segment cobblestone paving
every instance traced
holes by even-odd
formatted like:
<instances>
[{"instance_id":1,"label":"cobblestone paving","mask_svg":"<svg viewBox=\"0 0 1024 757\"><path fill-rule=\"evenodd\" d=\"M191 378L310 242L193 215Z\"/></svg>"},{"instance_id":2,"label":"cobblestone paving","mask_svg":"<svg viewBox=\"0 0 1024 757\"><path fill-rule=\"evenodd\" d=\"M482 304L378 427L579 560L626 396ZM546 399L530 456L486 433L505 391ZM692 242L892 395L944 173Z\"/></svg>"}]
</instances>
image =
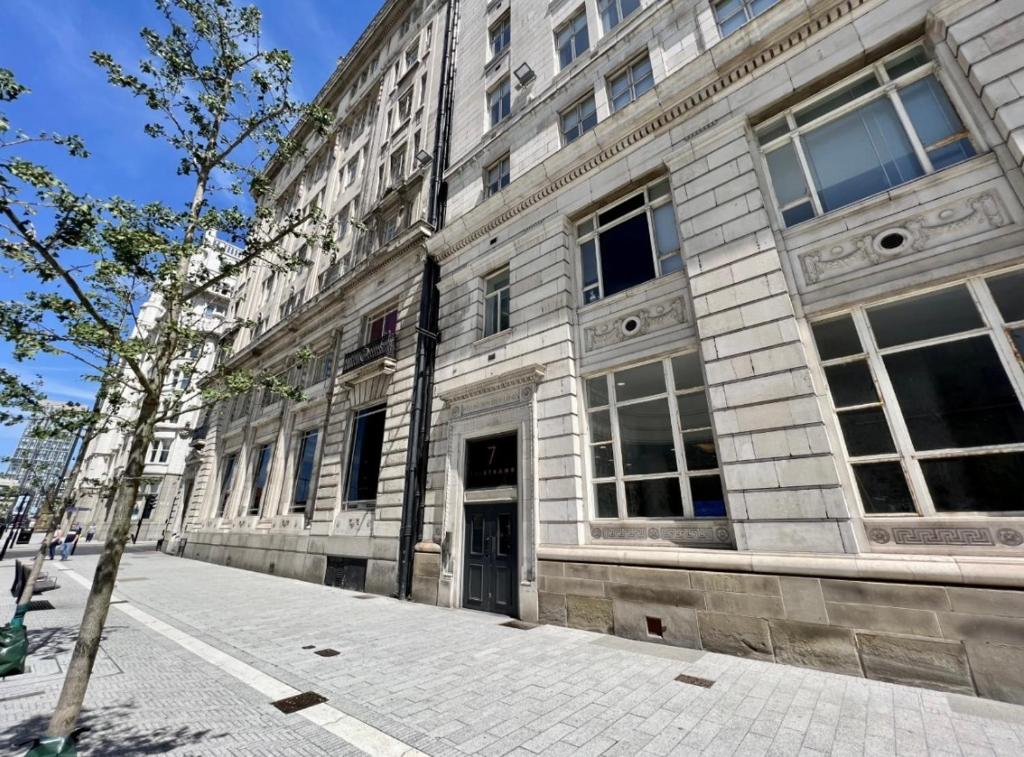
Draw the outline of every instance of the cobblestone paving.
<instances>
[{"instance_id":1,"label":"cobblestone paving","mask_svg":"<svg viewBox=\"0 0 1024 757\"><path fill-rule=\"evenodd\" d=\"M116 592L131 605L301 691L318 691L336 708L430 755L829 755L1024 755L1024 707L774 664L626 641L570 629L542 626L526 631L502 626L503 617L400 602L145 552L127 555ZM361 753L345 741L298 716L281 714L253 689L113 608L88 699L85 723L95 729L84 739L85 754L301 755ZM35 671L0 684L0 754L21 754L13 745L41 732L55 700L86 590L67 579L59 590L45 595L57 609L29 614ZM89 577L96 557L81 554L66 565ZM679 673L714 680L711 689L676 682ZM326 646L341 654L324 658L313 653ZM0 567L0 580L11 581L10 564ZM9 615L12 604L5 595L0 611Z\"/></svg>"}]
</instances>

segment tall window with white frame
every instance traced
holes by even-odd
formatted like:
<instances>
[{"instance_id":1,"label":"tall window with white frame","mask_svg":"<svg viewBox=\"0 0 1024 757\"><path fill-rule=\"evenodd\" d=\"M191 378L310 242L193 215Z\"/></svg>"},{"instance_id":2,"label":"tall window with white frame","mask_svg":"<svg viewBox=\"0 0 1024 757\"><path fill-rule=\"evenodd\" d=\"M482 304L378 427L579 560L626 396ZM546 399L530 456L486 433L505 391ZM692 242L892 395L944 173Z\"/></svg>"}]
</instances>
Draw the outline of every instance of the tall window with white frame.
<instances>
[{"instance_id":1,"label":"tall window with white frame","mask_svg":"<svg viewBox=\"0 0 1024 757\"><path fill-rule=\"evenodd\" d=\"M609 98L612 112L616 112L632 102L651 89L654 85L653 73L649 57L645 52L642 58L636 60L608 79Z\"/></svg>"},{"instance_id":2,"label":"tall window with white frame","mask_svg":"<svg viewBox=\"0 0 1024 757\"><path fill-rule=\"evenodd\" d=\"M485 174L485 193L486 197L490 197L496 194L509 184L510 180L510 156L507 154L486 169Z\"/></svg>"},{"instance_id":3,"label":"tall window with white frame","mask_svg":"<svg viewBox=\"0 0 1024 757\"><path fill-rule=\"evenodd\" d=\"M511 89L510 78L506 76L492 89L488 93L488 101L490 125L493 128L510 115L511 109Z\"/></svg>"},{"instance_id":4,"label":"tall window with white frame","mask_svg":"<svg viewBox=\"0 0 1024 757\"><path fill-rule=\"evenodd\" d=\"M147 463L152 464L166 464L169 460L169 456L171 448L171 439L165 438L159 438L153 440L150 445L147 459Z\"/></svg>"},{"instance_id":5,"label":"tall window with white frame","mask_svg":"<svg viewBox=\"0 0 1024 757\"><path fill-rule=\"evenodd\" d=\"M268 443L260 446L254 456L252 488L248 511L248 515L260 515L270 471L273 445Z\"/></svg>"},{"instance_id":6,"label":"tall window with white frame","mask_svg":"<svg viewBox=\"0 0 1024 757\"><path fill-rule=\"evenodd\" d=\"M560 115L560 122L563 144L569 144L597 125L598 121L594 96L591 92Z\"/></svg>"},{"instance_id":7,"label":"tall window with white frame","mask_svg":"<svg viewBox=\"0 0 1024 757\"><path fill-rule=\"evenodd\" d=\"M223 459L219 494L218 498L217 517L224 517L233 487L238 453L234 452L226 455Z\"/></svg>"},{"instance_id":8,"label":"tall window with white frame","mask_svg":"<svg viewBox=\"0 0 1024 757\"><path fill-rule=\"evenodd\" d=\"M867 307L811 324L863 510L868 515L913 514L1000 513L1024 511L1020 492L1024 490L1024 371L1015 351L1024 346L1024 269L972 280L924 294Z\"/></svg>"},{"instance_id":9,"label":"tall window with white frame","mask_svg":"<svg viewBox=\"0 0 1024 757\"><path fill-rule=\"evenodd\" d=\"M618 293L657 277L681 270L683 266L679 238L668 179L662 179L623 200L602 208L577 224L576 229L581 258L581 277L583 301L589 303Z\"/></svg>"},{"instance_id":10,"label":"tall window with white frame","mask_svg":"<svg viewBox=\"0 0 1024 757\"><path fill-rule=\"evenodd\" d=\"M510 278L509 269L507 266L491 274L484 279L484 337L508 330L510 323Z\"/></svg>"},{"instance_id":11,"label":"tall window with white frame","mask_svg":"<svg viewBox=\"0 0 1024 757\"><path fill-rule=\"evenodd\" d=\"M379 405L357 411L354 415L351 447L349 455L348 477L346 491L346 503L348 507L366 506L376 500L383 446L386 405Z\"/></svg>"},{"instance_id":12,"label":"tall window with white frame","mask_svg":"<svg viewBox=\"0 0 1024 757\"><path fill-rule=\"evenodd\" d=\"M713 4L715 18L720 30L722 38L730 35L755 17L760 15L780 1L778 0L720 0Z\"/></svg>"},{"instance_id":13,"label":"tall window with white frame","mask_svg":"<svg viewBox=\"0 0 1024 757\"><path fill-rule=\"evenodd\" d=\"M301 435L296 464L296 469L291 510L293 512L306 512L312 488L312 479L318 440L318 431L315 429L306 431Z\"/></svg>"},{"instance_id":14,"label":"tall window with white frame","mask_svg":"<svg viewBox=\"0 0 1024 757\"><path fill-rule=\"evenodd\" d=\"M793 107L757 128L757 135L783 225L795 225L965 160L977 154L972 139L937 76L937 68L922 46L916 45L887 56L812 99Z\"/></svg>"},{"instance_id":15,"label":"tall window with white frame","mask_svg":"<svg viewBox=\"0 0 1024 757\"><path fill-rule=\"evenodd\" d=\"M489 40L491 60L495 59L508 49L511 39L511 22L510 13L506 13L493 25L489 28Z\"/></svg>"},{"instance_id":16,"label":"tall window with white frame","mask_svg":"<svg viewBox=\"0 0 1024 757\"><path fill-rule=\"evenodd\" d=\"M692 352L585 380L588 415L590 458L593 486L594 518L678 518L725 517L726 511L717 454L698 353Z\"/></svg>"},{"instance_id":17,"label":"tall window with white frame","mask_svg":"<svg viewBox=\"0 0 1024 757\"><path fill-rule=\"evenodd\" d=\"M583 53L589 49L589 33L585 7L581 7L569 20L555 31L555 44L561 69L566 68Z\"/></svg>"},{"instance_id":18,"label":"tall window with white frame","mask_svg":"<svg viewBox=\"0 0 1024 757\"><path fill-rule=\"evenodd\" d=\"M617 26L621 21L639 9L641 5L640 0L598 0L598 11L602 21L604 32L607 33Z\"/></svg>"}]
</instances>

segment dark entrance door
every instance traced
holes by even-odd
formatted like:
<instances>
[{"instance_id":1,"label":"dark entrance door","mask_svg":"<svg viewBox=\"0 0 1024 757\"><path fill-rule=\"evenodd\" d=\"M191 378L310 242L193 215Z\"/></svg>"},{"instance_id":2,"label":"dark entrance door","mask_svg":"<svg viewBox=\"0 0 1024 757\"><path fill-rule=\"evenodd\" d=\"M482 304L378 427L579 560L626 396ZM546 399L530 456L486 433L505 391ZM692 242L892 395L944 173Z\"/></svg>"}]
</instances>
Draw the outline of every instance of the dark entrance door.
<instances>
[{"instance_id":1,"label":"dark entrance door","mask_svg":"<svg viewBox=\"0 0 1024 757\"><path fill-rule=\"evenodd\" d=\"M515 502L467 504L465 508L466 514L463 607L515 616L517 612L517 575L516 506Z\"/></svg>"}]
</instances>

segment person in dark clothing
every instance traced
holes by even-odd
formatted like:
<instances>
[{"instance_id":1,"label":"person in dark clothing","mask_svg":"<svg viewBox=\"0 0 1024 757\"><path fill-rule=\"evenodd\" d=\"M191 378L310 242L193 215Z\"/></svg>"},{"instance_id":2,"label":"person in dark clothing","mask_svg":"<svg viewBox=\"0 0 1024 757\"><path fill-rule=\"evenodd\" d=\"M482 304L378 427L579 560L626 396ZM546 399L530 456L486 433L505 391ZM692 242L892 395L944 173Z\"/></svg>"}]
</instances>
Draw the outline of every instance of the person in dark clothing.
<instances>
[{"instance_id":1,"label":"person in dark clothing","mask_svg":"<svg viewBox=\"0 0 1024 757\"><path fill-rule=\"evenodd\" d=\"M61 548L61 561L65 561L68 559L72 549L78 538L79 534L74 530L69 530L65 536Z\"/></svg>"},{"instance_id":2,"label":"person in dark clothing","mask_svg":"<svg viewBox=\"0 0 1024 757\"><path fill-rule=\"evenodd\" d=\"M73 529L75 535L75 539L72 544L71 551L71 555L74 555L78 543L81 537L82 532L83 528L80 524L76 523Z\"/></svg>"},{"instance_id":3,"label":"person in dark clothing","mask_svg":"<svg viewBox=\"0 0 1024 757\"><path fill-rule=\"evenodd\" d=\"M94 537L96 529L95 523L90 525L86 533L86 542L91 542Z\"/></svg>"}]
</instances>

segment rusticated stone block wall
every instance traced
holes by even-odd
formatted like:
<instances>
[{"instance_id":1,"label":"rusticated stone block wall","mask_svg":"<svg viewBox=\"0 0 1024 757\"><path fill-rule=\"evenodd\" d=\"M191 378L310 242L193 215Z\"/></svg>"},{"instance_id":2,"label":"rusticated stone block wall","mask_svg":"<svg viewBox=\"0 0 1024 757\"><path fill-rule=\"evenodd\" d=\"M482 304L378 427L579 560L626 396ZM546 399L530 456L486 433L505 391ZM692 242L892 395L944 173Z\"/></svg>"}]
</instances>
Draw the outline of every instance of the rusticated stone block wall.
<instances>
[{"instance_id":1,"label":"rusticated stone block wall","mask_svg":"<svg viewBox=\"0 0 1024 757\"><path fill-rule=\"evenodd\" d=\"M723 653L1024 704L1024 591L756 574L731 573L568 562L539 562L540 621L638 639ZM649 632L647 618L659 618L662 628L660 636Z\"/></svg>"}]
</instances>

